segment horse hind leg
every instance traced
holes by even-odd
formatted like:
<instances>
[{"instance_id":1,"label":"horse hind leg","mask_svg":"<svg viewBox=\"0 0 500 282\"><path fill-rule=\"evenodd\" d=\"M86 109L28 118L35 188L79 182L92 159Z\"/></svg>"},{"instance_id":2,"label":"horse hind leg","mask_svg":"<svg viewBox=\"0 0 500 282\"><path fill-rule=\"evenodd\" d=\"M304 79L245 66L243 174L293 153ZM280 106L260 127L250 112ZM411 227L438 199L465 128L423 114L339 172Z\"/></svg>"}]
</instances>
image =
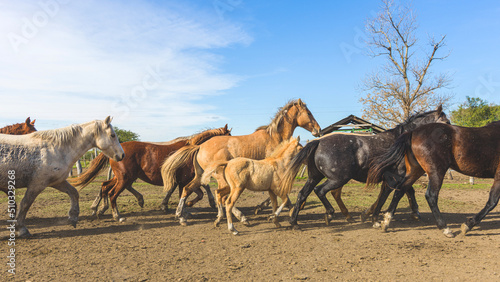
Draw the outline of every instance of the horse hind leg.
<instances>
[{"instance_id":1,"label":"horse hind leg","mask_svg":"<svg viewBox=\"0 0 500 282\"><path fill-rule=\"evenodd\" d=\"M17 223L16 227L18 231L18 237L27 237L31 236L31 235L24 222L25 222L26 215L34 200L46 187L42 184L34 185L30 184L27 188L24 196L20 203L18 211L16 217Z\"/></svg>"},{"instance_id":2,"label":"horse hind leg","mask_svg":"<svg viewBox=\"0 0 500 282\"><path fill-rule=\"evenodd\" d=\"M327 179L323 184L318 186L314 188L314 190L316 194L323 204L326 210L325 215L325 221L326 225L329 225L330 219L333 218L334 210L334 209L331 204L326 197L326 195L329 191L342 188L342 186L346 184L348 180L337 180Z\"/></svg>"},{"instance_id":3,"label":"horse hind leg","mask_svg":"<svg viewBox=\"0 0 500 282\"><path fill-rule=\"evenodd\" d=\"M186 205L187 207L191 207L198 202L203 199L203 190L202 192L199 186L198 188L193 191L197 196L192 200L187 202Z\"/></svg>"},{"instance_id":4,"label":"horse hind leg","mask_svg":"<svg viewBox=\"0 0 500 282\"><path fill-rule=\"evenodd\" d=\"M495 180L490 191L488 200L484 208L477 214L474 217L468 218L466 222L462 224L461 229L461 236L465 236L465 234L471 230L475 226L480 223L485 216L492 210L496 207L500 198L500 174Z\"/></svg>"},{"instance_id":5,"label":"horse hind leg","mask_svg":"<svg viewBox=\"0 0 500 282\"><path fill-rule=\"evenodd\" d=\"M331 193L340 209L345 218L347 222L354 223L355 221L350 214L343 201L342 200L341 195L342 191L342 187L341 187L331 191Z\"/></svg>"},{"instance_id":6,"label":"horse hind leg","mask_svg":"<svg viewBox=\"0 0 500 282\"><path fill-rule=\"evenodd\" d=\"M142 208L144 207L144 199L142 194L136 190L130 185L126 187L127 190L133 194L136 198L139 206Z\"/></svg>"},{"instance_id":7,"label":"horse hind leg","mask_svg":"<svg viewBox=\"0 0 500 282\"><path fill-rule=\"evenodd\" d=\"M72 226L76 228L76 227L78 220L80 210L79 207L79 194L77 190L70 184L66 181L65 181L53 186L52 187L60 191L68 194L70 198L71 205L70 209L68 213L69 217L69 221Z\"/></svg>"}]
</instances>

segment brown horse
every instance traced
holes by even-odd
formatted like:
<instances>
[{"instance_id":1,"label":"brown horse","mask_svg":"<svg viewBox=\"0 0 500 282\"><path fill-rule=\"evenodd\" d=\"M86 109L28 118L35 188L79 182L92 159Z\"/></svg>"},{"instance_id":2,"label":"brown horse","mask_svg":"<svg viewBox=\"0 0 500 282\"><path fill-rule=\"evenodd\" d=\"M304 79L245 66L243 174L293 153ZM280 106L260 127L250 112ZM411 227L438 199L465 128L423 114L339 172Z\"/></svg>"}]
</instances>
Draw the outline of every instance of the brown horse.
<instances>
[{"instance_id":1,"label":"brown horse","mask_svg":"<svg viewBox=\"0 0 500 282\"><path fill-rule=\"evenodd\" d=\"M221 136L213 138L199 146L187 146L179 150L168 158L162 167L162 175L164 182L164 189L168 192L175 184L175 175L178 169L188 162L193 162L195 169L195 176L189 184L185 187L176 212L176 216L179 217L181 225L187 225L184 213L184 206L186 198L190 191L200 186L200 182L204 169L214 162L219 162L228 161L236 157L244 157L259 160L269 156L280 143L290 139L297 125L311 132L315 136L320 136L320 127L305 104L299 99L288 103L280 109L269 125L260 127L253 134L238 136ZM218 191L229 188L226 183L218 183L219 187ZM245 220L243 217L239 220Z\"/></svg>"},{"instance_id":2,"label":"brown horse","mask_svg":"<svg viewBox=\"0 0 500 282\"><path fill-rule=\"evenodd\" d=\"M116 203L117 198L124 189L129 189L134 194L139 194L142 200L142 195L130 186L138 177L149 184L161 186L164 183L161 177L160 168L164 160L171 154L184 146L191 145L199 145L215 136L230 135L230 131L227 126L215 129L207 130L195 135L188 139L181 138L180 140L169 145L159 145L150 143L134 141L121 143L122 147L125 152L125 157L122 161L118 162L111 160L102 154L92 161L91 165L87 171L71 182L76 186L82 186L81 189L90 183L105 166L109 163L115 175L113 179L103 182L99 196L93 204L92 208L96 212L100 197L109 197L111 204L114 219L118 221L126 220L119 214ZM181 188L184 183L188 183L194 172L193 168L186 166L176 174L176 181ZM168 194L162 204L167 205L169 196ZM106 208L104 208L98 212L102 214ZM187 175L188 179L184 180Z\"/></svg>"},{"instance_id":3,"label":"brown horse","mask_svg":"<svg viewBox=\"0 0 500 282\"><path fill-rule=\"evenodd\" d=\"M466 175L483 178L493 178L494 182L490 191L489 198L484 208L477 214L464 223L461 230L464 235L482 220L498 203L500 196L500 120L479 128L469 128L444 124L429 124L420 127L399 137L386 153L375 159L369 173L368 183L374 183L380 178L382 174L394 164L400 162L404 159L406 168L406 174L403 180L398 183L395 188L400 189L393 199L383 222L383 231L387 230L402 193L426 172L429 179L428 187L425 195L439 229L443 229L444 235L448 237L456 236L447 225L442 216L438 206L438 195L442 185L445 174L449 168Z\"/></svg>"},{"instance_id":4,"label":"brown horse","mask_svg":"<svg viewBox=\"0 0 500 282\"><path fill-rule=\"evenodd\" d=\"M278 216L285 205L288 201L288 195L291 191L292 185L285 187L281 186L282 179L292 158L297 154L302 147L300 144L300 138L292 138L288 141L284 142L273 152L271 156L262 160L256 160L240 157L232 159L227 162L215 163L205 171L202 177L202 183L207 183L214 172L217 176L216 179L222 178L229 184L230 190L226 202L226 211L229 231L236 235L239 233L233 226L231 212L237 200L243 191L247 189L254 191L268 191L272 203L273 213L269 219L273 221L277 227L280 227ZM277 202L277 195L282 199L282 204L278 209ZM218 217L215 223L216 227L222 218Z\"/></svg>"},{"instance_id":5,"label":"brown horse","mask_svg":"<svg viewBox=\"0 0 500 282\"><path fill-rule=\"evenodd\" d=\"M0 128L0 132L1 134L20 135L28 134L37 131L35 127L34 126L35 120L31 121L29 116L24 123L19 123L7 126ZM17 206L16 206L15 202L11 204L14 208L14 210L17 210ZM4 191L7 195L8 197L8 192Z\"/></svg>"},{"instance_id":6,"label":"brown horse","mask_svg":"<svg viewBox=\"0 0 500 282\"><path fill-rule=\"evenodd\" d=\"M0 128L0 132L1 134L22 135L31 133L37 131L35 127L34 126L35 120L31 121L29 116L24 123L19 123L7 126Z\"/></svg>"}]
</instances>

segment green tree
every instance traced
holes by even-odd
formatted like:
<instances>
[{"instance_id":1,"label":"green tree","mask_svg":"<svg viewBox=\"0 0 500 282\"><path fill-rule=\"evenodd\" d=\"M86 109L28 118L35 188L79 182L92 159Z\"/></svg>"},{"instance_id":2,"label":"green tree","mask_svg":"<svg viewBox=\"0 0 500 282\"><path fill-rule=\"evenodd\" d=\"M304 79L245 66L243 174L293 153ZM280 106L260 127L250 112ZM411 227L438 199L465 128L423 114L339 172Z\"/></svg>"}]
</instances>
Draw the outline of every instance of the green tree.
<instances>
[{"instance_id":1,"label":"green tree","mask_svg":"<svg viewBox=\"0 0 500 282\"><path fill-rule=\"evenodd\" d=\"M478 127L483 126L491 122L495 121L500 120L500 105L490 104L486 101L481 99L467 96L467 101L460 105L459 105L458 109L451 112L451 119L452 123L460 126L473 127Z\"/></svg>"},{"instance_id":2,"label":"green tree","mask_svg":"<svg viewBox=\"0 0 500 282\"><path fill-rule=\"evenodd\" d=\"M118 137L120 143L131 141L138 141L140 140L138 134L128 130L121 129L115 126L114 125L114 130Z\"/></svg>"}]
</instances>

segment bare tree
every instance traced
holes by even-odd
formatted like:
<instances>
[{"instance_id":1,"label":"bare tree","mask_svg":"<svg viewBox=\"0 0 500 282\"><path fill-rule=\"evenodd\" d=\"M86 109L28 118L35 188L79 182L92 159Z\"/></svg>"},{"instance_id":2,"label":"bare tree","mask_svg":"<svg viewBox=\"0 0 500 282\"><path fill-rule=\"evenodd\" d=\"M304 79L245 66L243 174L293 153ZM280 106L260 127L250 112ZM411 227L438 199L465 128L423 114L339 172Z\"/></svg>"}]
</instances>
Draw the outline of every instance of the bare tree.
<instances>
[{"instance_id":1,"label":"bare tree","mask_svg":"<svg viewBox=\"0 0 500 282\"><path fill-rule=\"evenodd\" d=\"M388 62L378 71L368 74L362 82L362 90L368 94L359 100L363 103L363 118L371 119L388 128L405 120L416 111L424 111L441 104L445 104L452 98L451 94L438 93L437 90L449 87L451 80L447 74L432 75L429 69L435 61L445 59L449 54L440 57L436 55L440 49L445 46L445 35L438 40L430 37L429 41L430 47L428 52L424 52L417 44L418 40L415 35L417 27L415 14L409 6L395 6L392 0L383 0L382 11L374 18L369 20L366 25L367 35L367 43L371 57L385 57Z\"/></svg>"}]
</instances>

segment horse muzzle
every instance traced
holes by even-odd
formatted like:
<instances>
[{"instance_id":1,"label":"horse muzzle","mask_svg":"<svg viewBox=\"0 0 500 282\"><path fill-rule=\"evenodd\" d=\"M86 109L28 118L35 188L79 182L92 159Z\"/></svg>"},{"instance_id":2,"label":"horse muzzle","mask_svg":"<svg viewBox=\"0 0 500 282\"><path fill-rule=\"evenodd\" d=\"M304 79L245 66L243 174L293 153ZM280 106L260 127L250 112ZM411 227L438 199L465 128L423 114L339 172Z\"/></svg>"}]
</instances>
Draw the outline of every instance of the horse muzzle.
<instances>
[{"instance_id":1,"label":"horse muzzle","mask_svg":"<svg viewBox=\"0 0 500 282\"><path fill-rule=\"evenodd\" d=\"M122 153L120 154L122 155L116 154L113 159L118 162L124 159L125 155L126 154Z\"/></svg>"}]
</instances>

